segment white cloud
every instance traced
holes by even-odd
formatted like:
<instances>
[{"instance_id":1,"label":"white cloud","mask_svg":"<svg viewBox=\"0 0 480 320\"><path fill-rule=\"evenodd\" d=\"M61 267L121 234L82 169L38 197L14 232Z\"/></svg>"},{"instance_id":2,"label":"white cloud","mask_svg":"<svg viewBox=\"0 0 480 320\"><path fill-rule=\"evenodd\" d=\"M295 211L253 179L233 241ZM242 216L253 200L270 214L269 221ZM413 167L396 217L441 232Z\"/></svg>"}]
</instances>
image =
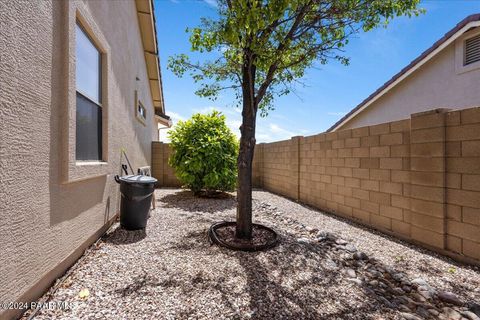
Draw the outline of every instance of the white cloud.
<instances>
[{"instance_id":1,"label":"white cloud","mask_svg":"<svg viewBox=\"0 0 480 320\"><path fill-rule=\"evenodd\" d=\"M218 108L214 106L206 106L208 107L198 108L193 108L192 110L192 114L197 113L203 113L201 114L209 113L215 110L220 111L219 108Z\"/></svg>"},{"instance_id":2,"label":"white cloud","mask_svg":"<svg viewBox=\"0 0 480 320\"><path fill-rule=\"evenodd\" d=\"M169 111L168 114L171 118L173 122L178 122L179 120L184 121L187 119L183 116L175 112Z\"/></svg>"},{"instance_id":3,"label":"white cloud","mask_svg":"<svg viewBox=\"0 0 480 320\"><path fill-rule=\"evenodd\" d=\"M289 139L294 136L305 135L309 131L304 129L296 130L287 129L275 123L271 123L266 120L264 120L257 124L257 128L256 139L258 143L265 142L271 142Z\"/></svg>"},{"instance_id":4,"label":"white cloud","mask_svg":"<svg viewBox=\"0 0 480 320\"><path fill-rule=\"evenodd\" d=\"M286 118L282 116L277 117L267 118L258 118L256 128L256 139L258 143L265 142L271 142L289 139L293 136L306 135L310 132L303 128L297 128L294 123L284 120L279 123L271 120ZM238 138L240 138L240 127L242 123L241 109L236 107L222 107L212 105L196 108L191 108L191 114L188 116L174 112L168 112L172 119L174 125L180 120L184 121L196 113L208 113L216 110L225 115L227 125ZM168 142L167 134L170 129L160 131L161 141Z\"/></svg>"},{"instance_id":5,"label":"white cloud","mask_svg":"<svg viewBox=\"0 0 480 320\"><path fill-rule=\"evenodd\" d=\"M288 135L293 136L294 134L294 133L290 131L280 127L279 125L272 123L269 124L269 129L271 133L278 135Z\"/></svg>"},{"instance_id":6,"label":"white cloud","mask_svg":"<svg viewBox=\"0 0 480 320\"><path fill-rule=\"evenodd\" d=\"M168 129L167 129L164 127L159 125L159 127L160 141L164 142L168 142L170 141L168 138L168 134L173 127L179 122L177 121L185 121L186 119L187 118L178 113L170 111L168 111L168 115L171 117L172 123L172 127Z\"/></svg>"},{"instance_id":7,"label":"white cloud","mask_svg":"<svg viewBox=\"0 0 480 320\"><path fill-rule=\"evenodd\" d=\"M215 110L218 111L227 116L229 115L237 117L241 113L241 109L236 107L228 107L210 106L206 106L208 107L198 108L194 108L192 109L192 113L203 113L201 114L209 113Z\"/></svg>"},{"instance_id":8,"label":"white cloud","mask_svg":"<svg viewBox=\"0 0 480 320\"><path fill-rule=\"evenodd\" d=\"M237 137L238 138L240 138L240 129L239 129L242 123L242 121L240 120L231 120L227 119L226 123L227 125Z\"/></svg>"},{"instance_id":9,"label":"white cloud","mask_svg":"<svg viewBox=\"0 0 480 320\"><path fill-rule=\"evenodd\" d=\"M217 0L203 0L205 3L214 8L217 8L218 7L218 3Z\"/></svg>"},{"instance_id":10,"label":"white cloud","mask_svg":"<svg viewBox=\"0 0 480 320\"><path fill-rule=\"evenodd\" d=\"M169 111L168 114L172 119L173 125L172 127L176 125L179 120L184 121L191 117L194 113L203 113L201 114L209 113L216 110L222 113L226 118L226 124L239 139L240 135L240 131L239 128L242 122L241 119L241 110L237 108L229 107L206 106L202 108L191 108L191 114L187 117L182 115L178 113ZM168 133L172 128L166 129L160 131L160 137L161 141L165 142L169 142Z\"/></svg>"}]
</instances>

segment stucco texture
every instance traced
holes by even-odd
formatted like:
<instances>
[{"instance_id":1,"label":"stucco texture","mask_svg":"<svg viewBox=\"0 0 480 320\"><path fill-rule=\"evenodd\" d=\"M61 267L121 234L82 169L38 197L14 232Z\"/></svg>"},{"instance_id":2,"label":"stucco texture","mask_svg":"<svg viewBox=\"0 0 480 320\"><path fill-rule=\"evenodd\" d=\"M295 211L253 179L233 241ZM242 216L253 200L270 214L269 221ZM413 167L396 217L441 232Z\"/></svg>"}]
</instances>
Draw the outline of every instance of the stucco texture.
<instances>
[{"instance_id":1,"label":"stucco texture","mask_svg":"<svg viewBox=\"0 0 480 320\"><path fill-rule=\"evenodd\" d=\"M478 88L480 81L480 69L475 69L469 72L457 73L456 68L455 43L451 43L434 57L389 91L344 125L339 130L349 129L409 118L411 114L438 108L445 108L455 110L480 106L480 92ZM458 45L462 38L456 40Z\"/></svg>"},{"instance_id":2,"label":"stucco texture","mask_svg":"<svg viewBox=\"0 0 480 320\"><path fill-rule=\"evenodd\" d=\"M118 212L120 198L119 189L113 178L115 174L120 174L120 149L124 147L134 168L150 165L151 141L157 138L157 132L135 5L135 1L11 1L0 4L0 240L0 302L11 302L35 297L57 276L63 271L58 265L92 238ZM103 68L104 163L79 166L75 161L75 24L77 19L87 24L87 29L102 50ZM135 118L135 89L147 112L147 120L145 125ZM0 311L0 318L12 318L16 313Z\"/></svg>"}]
</instances>

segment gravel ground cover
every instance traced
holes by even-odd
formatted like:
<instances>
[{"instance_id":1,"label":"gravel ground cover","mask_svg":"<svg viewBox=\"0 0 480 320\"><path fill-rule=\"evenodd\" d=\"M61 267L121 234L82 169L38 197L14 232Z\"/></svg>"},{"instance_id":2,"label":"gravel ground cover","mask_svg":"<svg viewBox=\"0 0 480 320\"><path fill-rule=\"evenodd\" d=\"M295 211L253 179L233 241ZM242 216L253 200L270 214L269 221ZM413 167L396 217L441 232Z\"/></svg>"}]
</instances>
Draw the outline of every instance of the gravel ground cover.
<instances>
[{"instance_id":1,"label":"gravel ground cover","mask_svg":"<svg viewBox=\"0 0 480 320\"><path fill-rule=\"evenodd\" d=\"M275 229L281 237L280 245L269 251L255 253L235 252L212 245L208 242L207 231L211 223L223 220L233 220L235 216L235 200L233 195L220 199L194 198L190 192L177 189L161 189L156 191L157 207L152 213L146 231L127 231L115 226L77 263L55 292L47 293L44 298L51 302L69 303L67 309L41 309L34 319L376 319L480 319L480 271L476 268L460 265L448 259L330 215L264 191L254 191L255 222L264 224Z\"/></svg>"}]
</instances>

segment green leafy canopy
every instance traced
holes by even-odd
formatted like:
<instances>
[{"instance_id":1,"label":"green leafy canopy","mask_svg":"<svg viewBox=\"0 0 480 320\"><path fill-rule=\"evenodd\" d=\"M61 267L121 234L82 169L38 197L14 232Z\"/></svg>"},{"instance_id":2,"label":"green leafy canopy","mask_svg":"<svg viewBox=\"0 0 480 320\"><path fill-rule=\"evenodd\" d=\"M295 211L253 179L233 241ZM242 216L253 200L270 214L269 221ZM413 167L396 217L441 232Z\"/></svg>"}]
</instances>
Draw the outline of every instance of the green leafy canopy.
<instances>
[{"instance_id":1,"label":"green leafy canopy","mask_svg":"<svg viewBox=\"0 0 480 320\"><path fill-rule=\"evenodd\" d=\"M273 97L288 94L294 85L317 60L322 64L334 59L348 66L349 58L345 56L343 48L352 36L362 31L368 31L379 26L386 26L392 18L404 15L410 16L420 14L423 10L417 8L419 0L218 0L219 16L215 19L203 19L200 27L187 30L190 34L191 50L198 52L210 52L213 59L200 63L191 62L186 53L169 58L169 68L178 76L183 76L187 71L200 86L196 92L200 96L215 99L223 89L234 89L239 103L243 96L242 85L246 84L244 68L247 61L253 68L252 80L255 103L264 116L272 107Z\"/></svg>"},{"instance_id":2,"label":"green leafy canopy","mask_svg":"<svg viewBox=\"0 0 480 320\"><path fill-rule=\"evenodd\" d=\"M202 190L209 191L221 190L222 191L233 191L236 185L237 169L236 163L238 155L238 141L236 137L228 127L225 122L225 116L217 111L207 114L194 114L191 119L184 121L179 121L175 127L169 133L170 145L173 149L173 153L169 159L169 163L175 170L177 176L182 183L197 194Z\"/></svg>"}]
</instances>

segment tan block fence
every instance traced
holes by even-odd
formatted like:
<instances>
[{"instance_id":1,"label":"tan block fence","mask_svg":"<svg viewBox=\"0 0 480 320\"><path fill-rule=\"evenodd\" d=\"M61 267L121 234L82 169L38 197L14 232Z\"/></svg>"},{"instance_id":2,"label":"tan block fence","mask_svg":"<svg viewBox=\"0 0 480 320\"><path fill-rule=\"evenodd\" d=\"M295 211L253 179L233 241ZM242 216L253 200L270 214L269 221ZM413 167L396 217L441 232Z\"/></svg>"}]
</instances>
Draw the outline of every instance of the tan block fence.
<instances>
[{"instance_id":1,"label":"tan block fence","mask_svg":"<svg viewBox=\"0 0 480 320\"><path fill-rule=\"evenodd\" d=\"M371 126L303 137L294 137L289 140L258 144L255 151L253 177L254 185L273 192L360 223L461 260L478 264L480 260L480 107L450 112L440 109L411 115L410 119ZM166 143L154 142L152 156L153 175L159 180L160 186L180 186L167 162L171 150Z\"/></svg>"}]
</instances>

